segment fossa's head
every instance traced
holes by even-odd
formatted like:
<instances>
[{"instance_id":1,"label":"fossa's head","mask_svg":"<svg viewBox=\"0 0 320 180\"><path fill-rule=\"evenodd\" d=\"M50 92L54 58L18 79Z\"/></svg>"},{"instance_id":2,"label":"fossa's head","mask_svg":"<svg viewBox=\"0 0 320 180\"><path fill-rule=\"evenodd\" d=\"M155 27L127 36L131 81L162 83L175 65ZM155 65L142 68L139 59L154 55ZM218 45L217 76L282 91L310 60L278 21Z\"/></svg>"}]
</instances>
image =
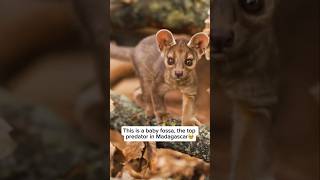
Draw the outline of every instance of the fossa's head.
<instances>
[{"instance_id":1,"label":"fossa's head","mask_svg":"<svg viewBox=\"0 0 320 180\"><path fill-rule=\"evenodd\" d=\"M166 68L170 73L171 77L176 80L180 80L184 79L188 77L192 71L194 71L198 60L200 60L206 49L209 43L209 38L206 34L201 32L194 35L189 40L183 39L176 39L170 31L165 29L157 31L156 38L157 44L163 58L164 56L164 61Z\"/></svg>"},{"instance_id":2,"label":"fossa's head","mask_svg":"<svg viewBox=\"0 0 320 180\"><path fill-rule=\"evenodd\" d=\"M222 59L226 57L237 57L242 56L253 51L258 48L261 42L268 37L268 33L272 27L272 20L274 12L275 6L277 0L215 0L214 3L212 12L213 16L213 27L212 36L213 54L215 59Z\"/></svg>"}]
</instances>

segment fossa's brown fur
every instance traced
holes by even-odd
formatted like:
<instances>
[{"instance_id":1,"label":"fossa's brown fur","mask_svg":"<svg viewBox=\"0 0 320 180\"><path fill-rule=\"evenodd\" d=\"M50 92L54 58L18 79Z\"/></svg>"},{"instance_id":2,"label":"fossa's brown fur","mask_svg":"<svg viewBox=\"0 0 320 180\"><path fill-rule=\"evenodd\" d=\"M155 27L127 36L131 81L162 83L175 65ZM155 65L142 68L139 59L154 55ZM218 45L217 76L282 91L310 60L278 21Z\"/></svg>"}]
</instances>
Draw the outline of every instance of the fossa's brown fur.
<instances>
[{"instance_id":1,"label":"fossa's brown fur","mask_svg":"<svg viewBox=\"0 0 320 180\"><path fill-rule=\"evenodd\" d=\"M232 151L231 180L270 180L274 179L272 168L271 143L271 131L274 115L274 110L278 100L278 65L279 61L277 44L274 33L273 26L273 17L276 0L215 0L213 8L213 54L215 79L215 83L219 84L232 103L233 132L232 133Z\"/></svg>"},{"instance_id":2,"label":"fossa's brown fur","mask_svg":"<svg viewBox=\"0 0 320 180\"><path fill-rule=\"evenodd\" d=\"M139 78L141 87L141 91L137 90L135 97L137 103L144 107L147 115L151 116L155 115L159 123L167 120L168 116L164 101L164 97L167 92L171 90L180 90L182 94L183 98L182 125L195 125L200 123L196 120L195 108L195 104L198 87L197 82L197 76L195 70L196 65L204 53L209 41L209 37L203 33L198 33L189 39L181 36L176 39L170 31L162 29L157 34L145 38L132 50L131 57L136 72ZM116 48L114 45L110 48Z\"/></svg>"}]
</instances>

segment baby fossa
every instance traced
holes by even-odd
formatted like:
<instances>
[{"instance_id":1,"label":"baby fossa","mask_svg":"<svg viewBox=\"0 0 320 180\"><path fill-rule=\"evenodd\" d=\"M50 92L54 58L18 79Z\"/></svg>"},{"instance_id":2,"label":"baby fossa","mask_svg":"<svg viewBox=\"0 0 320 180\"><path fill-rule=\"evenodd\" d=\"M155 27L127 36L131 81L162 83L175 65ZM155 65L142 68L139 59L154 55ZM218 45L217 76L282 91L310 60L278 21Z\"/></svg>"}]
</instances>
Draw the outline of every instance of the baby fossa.
<instances>
[{"instance_id":1,"label":"baby fossa","mask_svg":"<svg viewBox=\"0 0 320 180\"><path fill-rule=\"evenodd\" d=\"M262 64L268 60L272 63L277 63L278 58L276 54L277 44L274 40L272 16L274 12L274 1L247 1L252 3L253 7L244 9L239 0L216 0L212 3L211 14L213 19L212 25L215 29L210 29L219 32L234 32L234 37L232 43L233 45L225 49L225 61L218 58L219 54L213 59L211 57L211 63L214 64L214 82L223 86L230 91L231 87L228 88L228 82L232 82L232 77L236 78L233 83L238 81L241 78L236 73L248 71L255 68L260 63ZM281 0L280 2L282 9L277 7L278 14L276 20L280 26L276 32L280 38L281 54L291 58L281 59L287 63L294 61L298 62L294 69L290 71L290 78L295 77L295 82L291 83L294 89L301 89L301 80L311 77L305 73L310 73L310 69L315 69L318 61L315 51L320 48L314 48L315 44L319 44L313 34L316 34L317 30L314 26L319 21L316 17L314 9L318 7L318 0L307 1L293 0ZM243 134L243 138L239 136L238 139L234 138L233 142L233 179L262 179L271 175L270 168L271 159L270 152L269 136L272 117L266 118L266 115L257 116L264 113L257 113L254 116L253 112L259 110L258 105L252 112L252 118L244 118L248 116L238 116L234 115L235 124L234 129L234 137ZM107 13L108 1L102 0L74 0L79 10L80 19L84 22L86 29L93 38L99 40L99 45L93 45L92 49L96 51L98 56L97 60L98 64L97 69L101 73L98 78L101 79L101 86L106 86L108 82L104 78L109 62L104 60L108 57L105 51L109 50L106 36L108 29L105 25L108 19ZM105 118L101 118L94 130L97 131L97 128L102 127L102 133L101 137L105 140ZM273 114L270 107L274 106L277 101L273 101L264 105L266 112L273 116ZM277 66L272 71L272 66L263 65L265 72L276 72ZM248 127L254 123L261 124L259 128L255 129ZM266 8L260 9L255 2L263 3ZM254 14L246 12L249 9L257 9L257 13ZM230 98L239 103L239 98L233 96L228 93ZM254 107L256 103L248 103L243 108ZM235 104L234 114L238 114L239 104ZM245 87L246 81L239 81L238 83ZM277 94L270 93L269 98L273 97L277 97ZM287 75L289 70L281 69ZM310 123L307 118L302 123ZM213 108L222 107L220 103ZM308 29L312 29L314 33L310 33ZM253 63L249 63L247 59L251 59ZM217 87L215 84L212 93ZM249 119L246 124L244 119ZM209 66L203 66L203 68L209 68ZM305 67L301 72L301 66ZM253 134L250 141L250 133ZM300 72L304 75L302 79ZM270 83L272 78L268 77ZM217 109L214 114L219 113ZM87 120L88 124L93 122ZM265 122L266 126L261 127ZM97 30L102 28L103 31ZM298 9L300 13L296 13ZM275 73L274 77L278 77ZM214 93L213 98L216 99ZM243 128L243 132L239 131ZM236 68L238 63L239 68ZM204 79L205 77L198 78Z\"/></svg>"},{"instance_id":2,"label":"baby fossa","mask_svg":"<svg viewBox=\"0 0 320 180\"><path fill-rule=\"evenodd\" d=\"M231 168L231 180L259 180L274 179L271 166L272 162L271 150L271 130L274 114L273 110L278 100L277 86L278 72L278 51L273 28L273 16L275 4L275 0L215 0L212 11L213 13L213 43L213 54L215 82L222 87L232 102L233 122Z\"/></svg>"},{"instance_id":3,"label":"baby fossa","mask_svg":"<svg viewBox=\"0 0 320 180\"><path fill-rule=\"evenodd\" d=\"M167 113L164 101L164 97L167 92L171 90L180 90L182 94L183 98L182 125L201 125L196 118L195 105L198 87L197 82L197 78L195 68L197 63L204 54L209 42L209 38L206 34L201 32L196 34L189 39L184 36L174 37L172 33L169 30L161 29L154 35L144 38L135 48L119 51L114 48L120 48L111 44L111 51L116 52L123 52L118 55L121 59L132 59L133 64L141 85L141 90L136 91L135 95L135 99L138 104L144 107L147 116L151 116L155 115L159 124L168 120L169 117ZM122 58L119 56L131 56L131 58Z\"/></svg>"}]
</instances>

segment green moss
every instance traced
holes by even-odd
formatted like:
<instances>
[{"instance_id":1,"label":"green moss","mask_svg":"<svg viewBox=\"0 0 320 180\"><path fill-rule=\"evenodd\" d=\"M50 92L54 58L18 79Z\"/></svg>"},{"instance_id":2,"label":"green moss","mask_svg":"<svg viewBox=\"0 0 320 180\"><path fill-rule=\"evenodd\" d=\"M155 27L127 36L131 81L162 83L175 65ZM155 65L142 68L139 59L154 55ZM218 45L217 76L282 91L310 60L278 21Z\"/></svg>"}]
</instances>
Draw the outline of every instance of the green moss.
<instances>
[{"instance_id":1,"label":"green moss","mask_svg":"<svg viewBox=\"0 0 320 180\"><path fill-rule=\"evenodd\" d=\"M204 21L207 17L207 11L210 7L209 6L209 0L160 0L162 1L154 0L140 0L130 4L124 4L116 0L111 3L117 4L120 8L110 13L111 17L111 24L116 27L126 29L126 30L133 29L144 28L142 27L168 28L174 31L182 31L189 34L188 29L196 29L200 31L204 26Z\"/></svg>"}]
</instances>

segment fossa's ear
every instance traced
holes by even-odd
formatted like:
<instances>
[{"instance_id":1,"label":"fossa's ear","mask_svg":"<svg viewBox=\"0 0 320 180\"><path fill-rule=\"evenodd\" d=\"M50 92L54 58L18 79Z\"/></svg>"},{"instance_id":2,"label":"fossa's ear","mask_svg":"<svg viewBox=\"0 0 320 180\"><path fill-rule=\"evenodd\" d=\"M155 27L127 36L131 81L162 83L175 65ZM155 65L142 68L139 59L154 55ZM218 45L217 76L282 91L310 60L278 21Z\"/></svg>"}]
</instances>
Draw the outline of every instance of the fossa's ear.
<instances>
[{"instance_id":1,"label":"fossa's ear","mask_svg":"<svg viewBox=\"0 0 320 180\"><path fill-rule=\"evenodd\" d=\"M174 45L175 43L176 45L176 42L173 35L169 30L166 29L163 29L159 30L156 34L156 39L158 47L161 52L163 52L163 50L169 47Z\"/></svg>"},{"instance_id":2,"label":"fossa's ear","mask_svg":"<svg viewBox=\"0 0 320 180\"><path fill-rule=\"evenodd\" d=\"M199 32L192 36L190 40L187 45L189 45L187 46L196 50L199 58L204 54L207 47L209 43L209 38L207 34L202 32Z\"/></svg>"}]
</instances>

